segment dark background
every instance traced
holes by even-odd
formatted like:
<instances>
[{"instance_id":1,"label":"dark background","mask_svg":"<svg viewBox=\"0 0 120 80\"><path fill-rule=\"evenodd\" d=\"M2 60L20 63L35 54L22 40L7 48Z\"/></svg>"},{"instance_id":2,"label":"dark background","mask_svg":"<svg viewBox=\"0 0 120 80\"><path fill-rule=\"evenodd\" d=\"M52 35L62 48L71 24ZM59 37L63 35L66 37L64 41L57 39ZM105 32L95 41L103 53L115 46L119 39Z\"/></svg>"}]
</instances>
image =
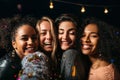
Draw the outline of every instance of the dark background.
<instances>
[{"instance_id":1,"label":"dark background","mask_svg":"<svg viewBox=\"0 0 120 80\"><path fill-rule=\"evenodd\" d=\"M105 21L114 26L119 28L120 26L120 1L118 0L56 0L52 0L54 5L54 8L52 9L49 8L49 4L50 0L0 0L0 18L9 17L10 17L16 14L26 15L30 14L36 16L34 17L48 16L52 17L54 19L58 16L63 13L72 13L76 15L80 18L84 18L89 16L93 16L101 19ZM87 12L83 13L80 12L81 8L81 4L86 5L87 5L86 7L86 11ZM104 11L104 7L106 7L107 5L109 12L110 13L106 14L103 12ZM21 9L18 9L17 5L19 4L21 5ZM70 2L68 3L65 2ZM62 1L64 2L61 2Z\"/></svg>"}]
</instances>

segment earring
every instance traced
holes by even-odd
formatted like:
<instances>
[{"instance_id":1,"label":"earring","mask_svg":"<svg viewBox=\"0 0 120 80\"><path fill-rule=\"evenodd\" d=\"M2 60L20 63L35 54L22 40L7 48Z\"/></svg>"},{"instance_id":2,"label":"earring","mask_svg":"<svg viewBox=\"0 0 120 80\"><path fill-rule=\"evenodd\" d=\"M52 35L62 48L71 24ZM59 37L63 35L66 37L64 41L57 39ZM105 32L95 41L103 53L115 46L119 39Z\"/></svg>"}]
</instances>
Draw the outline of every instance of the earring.
<instances>
[{"instance_id":1,"label":"earring","mask_svg":"<svg viewBox=\"0 0 120 80\"><path fill-rule=\"evenodd\" d=\"M100 48L98 52L99 54L98 53L99 58L102 58L102 53Z\"/></svg>"},{"instance_id":2,"label":"earring","mask_svg":"<svg viewBox=\"0 0 120 80\"><path fill-rule=\"evenodd\" d=\"M15 50L13 50L12 55L12 57L15 57Z\"/></svg>"}]
</instances>

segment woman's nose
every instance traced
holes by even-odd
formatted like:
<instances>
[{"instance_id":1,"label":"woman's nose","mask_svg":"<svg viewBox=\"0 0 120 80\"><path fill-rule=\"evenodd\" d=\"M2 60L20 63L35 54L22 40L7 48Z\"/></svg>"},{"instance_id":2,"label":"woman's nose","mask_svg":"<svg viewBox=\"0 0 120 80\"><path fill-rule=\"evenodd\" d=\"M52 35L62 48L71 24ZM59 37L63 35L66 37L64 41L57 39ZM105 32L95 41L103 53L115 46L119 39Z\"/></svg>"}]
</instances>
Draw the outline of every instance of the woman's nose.
<instances>
[{"instance_id":1,"label":"woman's nose","mask_svg":"<svg viewBox=\"0 0 120 80\"><path fill-rule=\"evenodd\" d=\"M82 40L85 42L90 42L89 36L85 36Z\"/></svg>"},{"instance_id":2,"label":"woman's nose","mask_svg":"<svg viewBox=\"0 0 120 80\"><path fill-rule=\"evenodd\" d=\"M28 44L32 44L33 42L32 38L29 38L28 40Z\"/></svg>"},{"instance_id":3,"label":"woman's nose","mask_svg":"<svg viewBox=\"0 0 120 80\"><path fill-rule=\"evenodd\" d=\"M50 33L47 33L46 37L49 41L52 37Z\"/></svg>"},{"instance_id":4,"label":"woman's nose","mask_svg":"<svg viewBox=\"0 0 120 80\"><path fill-rule=\"evenodd\" d=\"M68 37L67 33L64 33L62 37L65 39L67 39L67 35Z\"/></svg>"}]
</instances>

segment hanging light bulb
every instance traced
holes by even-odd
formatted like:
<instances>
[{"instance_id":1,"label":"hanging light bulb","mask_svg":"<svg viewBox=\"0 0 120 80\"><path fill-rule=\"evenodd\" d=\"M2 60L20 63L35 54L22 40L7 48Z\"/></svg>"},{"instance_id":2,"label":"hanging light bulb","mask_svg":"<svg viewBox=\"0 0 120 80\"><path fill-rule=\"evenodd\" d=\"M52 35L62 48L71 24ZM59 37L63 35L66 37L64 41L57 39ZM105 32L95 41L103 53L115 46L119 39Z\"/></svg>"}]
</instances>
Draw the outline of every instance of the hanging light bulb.
<instances>
[{"instance_id":1,"label":"hanging light bulb","mask_svg":"<svg viewBox=\"0 0 120 80\"><path fill-rule=\"evenodd\" d=\"M104 13L107 14L108 13L108 9L106 8L105 7Z\"/></svg>"},{"instance_id":2,"label":"hanging light bulb","mask_svg":"<svg viewBox=\"0 0 120 80\"><path fill-rule=\"evenodd\" d=\"M50 1L50 7L49 5L50 9L53 9L54 8L53 3L54 2Z\"/></svg>"},{"instance_id":3,"label":"hanging light bulb","mask_svg":"<svg viewBox=\"0 0 120 80\"><path fill-rule=\"evenodd\" d=\"M17 8L20 12L22 9L22 5L21 4L17 4Z\"/></svg>"},{"instance_id":4,"label":"hanging light bulb","mask_svg":"<svg viewBox=\"0 0 120 80\"><path fill-rule=\"evenodd\" d=\"M84 6L82 6L81 11L83 13L86 11Z\"/></svg>"}]
</instances>

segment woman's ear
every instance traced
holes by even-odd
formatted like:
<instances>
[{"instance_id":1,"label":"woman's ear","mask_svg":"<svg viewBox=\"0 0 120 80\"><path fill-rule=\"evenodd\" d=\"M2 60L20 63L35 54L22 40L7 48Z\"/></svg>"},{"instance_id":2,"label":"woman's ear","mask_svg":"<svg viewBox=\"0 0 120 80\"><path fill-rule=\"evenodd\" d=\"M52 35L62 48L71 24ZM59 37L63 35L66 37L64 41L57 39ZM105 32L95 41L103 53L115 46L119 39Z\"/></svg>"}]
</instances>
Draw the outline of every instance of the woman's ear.
<instances>
[{"instance_id":1,"label":"woman's ear","mask_svg":"<svg viewBox=\"0 0 120 80\"><path fill-rule=\"evenodd\" d=\"M12 45L15 50L17 48L16 43L15 41L12 41Z\"/></svg>"}]
</instances>

